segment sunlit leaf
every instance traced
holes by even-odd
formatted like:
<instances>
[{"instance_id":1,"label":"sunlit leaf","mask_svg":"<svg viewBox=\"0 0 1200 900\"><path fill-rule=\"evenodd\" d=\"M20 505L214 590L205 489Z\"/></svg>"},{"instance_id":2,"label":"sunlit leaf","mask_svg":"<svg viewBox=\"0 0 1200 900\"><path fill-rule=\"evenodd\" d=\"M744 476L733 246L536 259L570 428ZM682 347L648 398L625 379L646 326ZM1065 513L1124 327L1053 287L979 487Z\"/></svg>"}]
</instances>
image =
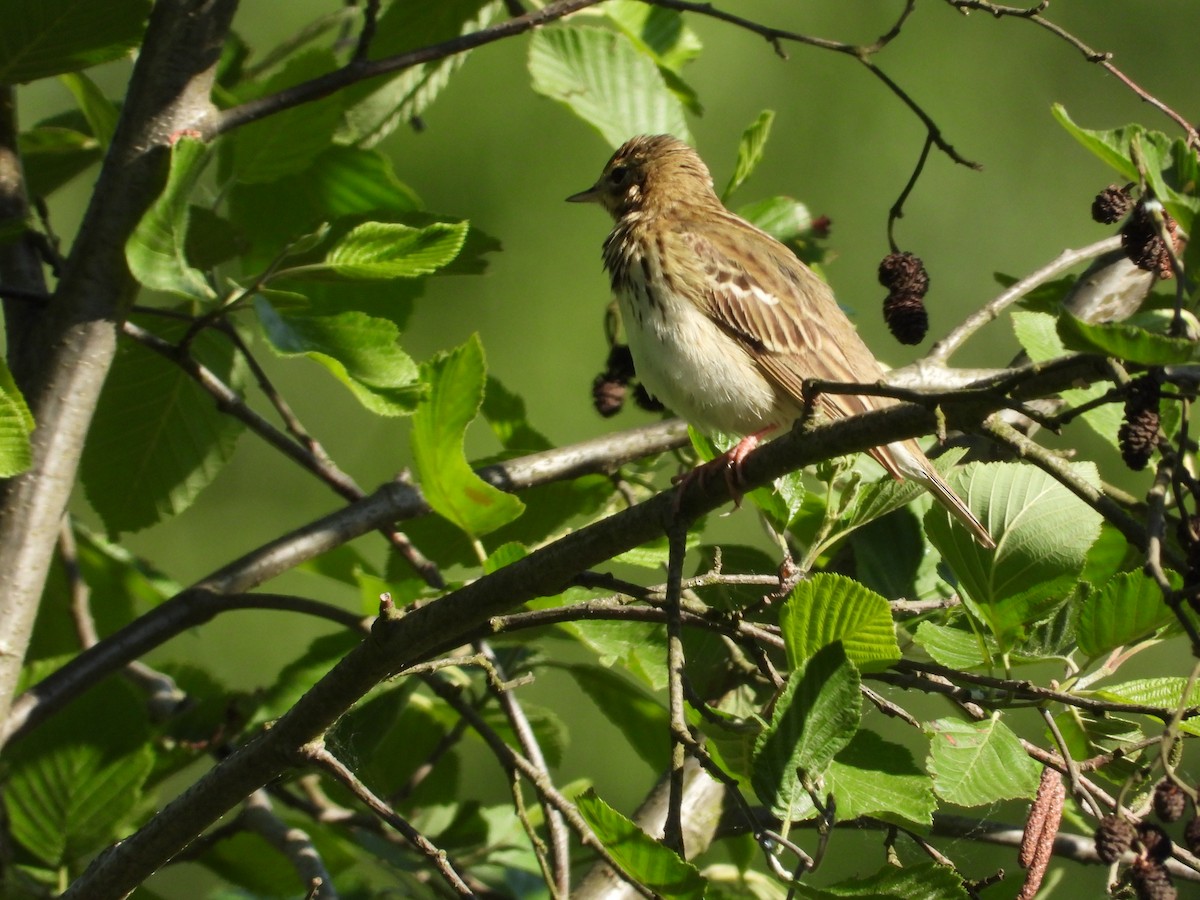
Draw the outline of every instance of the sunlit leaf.
<instances>
[{"instance_id":1,"label":"sunlit leaf","mask_svg":"<svg viewBox=\"0 0 1200 900\"><path fill-rule=\"evenodd\" d=\"M189 201L194 187L208 161L208 144L191 138L183 138L172 147L170 169L167 182L162 192L141 220L126 244L126 258L133 276L144 286L205 301L215 298L215 293L201 272L190 263L186 255L186 242L190 210Z\"/></svg>"},{"instance_id":2,"label":"sunlit leaf","mask_svg":"<svg viewBox=\"0 0 1200 900\"><path fill-rule=\"evenodd\" d=\"M466 428L478 413L483 399L486 370L482 345L476 335L468 342L422 366L422 380L429 385L429 394L420 402L413 420L412 443L414 459L422 490L433 509L476 539L521 516L524 505L519 499L492 486L475 474L465 458L463 444Z\"/></svg>"},{"instance_id":3,"label":"sunlit leaf","mask_svg":"<svg viewBox=\"0 0 1200 900\"><path fill-rule=\"evenodd\" d=\"M968 610L991 629L1004 653L1032 625L1064 602L1082 570L1088 549L1098 536L1101 516L1050 475L1032 466L1013 463L973 464L953 471L949 480L952 488L963 498L997 541L995 550L982 549L963 529L951 527L950 515L937 505L926 516L926 533L959 580ZM1097 478L1093 465L1083 464L1072 467L1075 476L1094 484Z\"/></svg>"},{"instance_id":4,"label":"sunlit leaf","mask_svg":"<svg viewBox=\"0 0 1200 900\"><path fill-rule=\"evenodd\" d=\"M764 110L758 117L743 133L739 142L737 162L729 182L722 194L723 202L727 200L755 170L763 158L766 143L769 137L775 114L772 110Z\"/></svg>"},{"instance_id":5,"label":"sunlit leaf","mask_svg":"<svg viewBox=\"0 0 1200 900\"><path fill-rule=\"evenodd\" d=\"M954 719L940 719L927 723L926 729L931 739L929 769L934 779L934 789L943 800L962 806L976 806L993 804L999 799L1031 797L1036 790L1040 777L1040 766L1026 754L1017 737L1001 720L998 714L977 723Z\"/></svg>"},{"instance_id":6,"label":"sunlit leaf","mask_svg":"<svg viewBox=\"0 0 1200 900\"><path fill-rule=\"evenodd\" d=\"M790 668L799 668L825 646L840 640L846 656L859 671L880 669L900 658L900 651L896 641L890 606L884 598L845 576L819 573L797 584L780 612L780 627L785 643Z\"/></svg>"},{"instance_id":7,"label":"sunlit leaf","mask_svg":"<svg viewBox=\"0 0 1200 900\"><path fill-rule=\"evenodd\" d=\"M803 802L803 778L815 781L824 774L833 758L850 742L858 728L861 704L859 674L838 642L821 649L804 667L793 672L777 701L769 728L756 740L751 781L760 800L782 817L791 817L794 804Z\"/></svg>"},{"instance_id":8,"label":"sunlit leaf","mask_svg":"<svg viewBox=\"0 0 1200 900\"><path fill-rule=\"evenodd\" d=\"M589 790L576 800L579 812L623 870L649 889L657 896L682 900L697 900L704 896L705 881L694 866L686 862L658 841L651 837Z\"/></svg>"},{"instance_id":9,"label":"sunlit leaf","mask_svg":"<svg viewBox=\"0 0 1200 900\"><path fill-rule=\"evenodd\" d=\"M562 26L543 29L535 33L530 43L529 66L535 90L567 105L581 118L597 129L612 146L616 147L634 135L668 133L687 141L689 135L681 102L668 88L659 69L652 60L638 51L630 39L621 34L600 28L580 26Z\"/></svg>"}]
</instances>

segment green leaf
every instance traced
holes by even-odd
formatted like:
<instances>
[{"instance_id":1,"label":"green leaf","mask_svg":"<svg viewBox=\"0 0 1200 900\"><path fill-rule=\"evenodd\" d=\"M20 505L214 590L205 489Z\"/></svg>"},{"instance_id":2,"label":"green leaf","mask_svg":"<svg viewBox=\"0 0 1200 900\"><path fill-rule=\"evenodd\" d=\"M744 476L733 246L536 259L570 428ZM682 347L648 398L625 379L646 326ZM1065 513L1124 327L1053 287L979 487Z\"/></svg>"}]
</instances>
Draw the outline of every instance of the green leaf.
<instances>
[{"instance_id":1,"label":"green leaf","mask_svg":"<svg viewBox=\"0 0 1200 900\"><path fill-rule=\"evenodd\" d=\"M393 132L398 126L415 120L429 107L470 55L462 51L438 61L407 68L385 79L372 79L347 91L345 97L348 102L337 138L340 143L373 146ZM497 0L440 0L436 4L418 0L397 0L388 5L378 21L369 56L376 59L397 55L483 29L493 22L504 6Z\"/></svg>"},{"instance_id":2,"label":"green leaf","mask_svg":"<svg viewBox=\"0 0 1200 900\"><path fill-rule=\"evenodd\" d=\"M864 898L868 900L968 900L971 896L966 889L960 875L951 867L930 863L924 863L901 868L890 865L868 878L845 881L823 888L813 887L802 882L794 883L795 897L801 900L839 900L843 898Z\"/></svg>"},{"instance_id":3,"label":"green leaf","mask_svg":"<svg viewBox=\"0 0 1200 900\"><path fill-rule=\"evenodd\" d=\"M335 93L315 100L290 107L265 118L238 128L232 136L233 177L244 183L268 182L305 172L316 158L326 150L340 121L343 101ZM267 96L337 69L337 59L329 50L312 49L292 58L284 69L268 80L257 93Z\"/></svg>"},{"instance_id":4,"label":"green leaf","mask_svg":"<svg viewBox=\"0 0 1200 900\"><path fill-rule=\"evenodd\" d=\"M1058 316L1045 313L1016 311L1012 315L1014 331L1023 348L1034 362L1042 362L1066 355L1068 351L1059 334ZM1123 409L1121 403L1110 403L1089 410L1081 415L1090 428L1112 446L1116 447L1118 430L1123 419ZM1063 391L1063 399L1072 406L1084 405L1106 394L1110 388L1108 384L1100 382L1085 388Z\"/></svg>"},{"instance_id":5,"label":"green leaf","mask_svg":"<svg viewBox=\"0 0 1200 900\"><path fill-rule=\"evenodd\" d=\"M996 715L981 722L966 722L956 719L940 719L929 722L926 729L931 739L931 750L928 767L934 779L934 789L943 800L962 806L990 805L999 800L1031 797L1036 790L1040 777L1040 767L1025 753L1017 736Z\"/></svg>"},{"instance_id":6,"label":"green leaf","mask_svg":"<svg viewBox=\"0 0 1200 900\"><path fill-rule=\"evenodd\" d=\"M417 364L399 346L399 330L393 322L356 311L349 311L331 315L314 314L301 297L275 291L264 291L255 301L255 309L271 346L282 356L305 355L322 365L351 390L362 405L380 416L412 415L424 393Z\"/></svg>"},{"instance_id":7,"label":"green leaf","mask_svg":"<svg viewBox=\"0 0 1200 900\"><path fill-rule=\"evenodd\" d=\"M839 643L833 643L818 651L803 668L793 672L777 701L770 725L756 741L751 780L758 797L777 815L790 819L794 804L802 801L804 778L815 781L824 775L831 761L850 741L858 728L861 704L859 675Z\"/></svg>"},{"instance_id":8,"label":"green leaf","mask_svg":"<svg viewBox=\"0 0 1200 900\"><path fill-rule=\"evenodd\" d=\"M1052 105L1052 113L1061 125L1083 146L1108 165L1114 169L1127 181L1139 182L1138 172L1130 160L1130 145L1134 137L1145 133L1145 129L1138 124L1107 131L1097 131L1085 129L1075 124L1062 105L1057 103Z\"/></svg>"},{"instance_id":9,"label":"green leaf","mask_svg":"<svg viewBox=\"0 0 1200 900\"><path fill-rule=\"evenodd\" d=\"M117 680L108 680L93 688L6 752L8 764L4 801L12 834L26 849L49 867L76 866L127 831L130 814L141 798L143 787L154 765L154 753L149 743L143 701L131 687Z\"/></svg>"},{"instance_id":10,"label":"green leaf","mask_svg":"<svg viewBox=\"0 0 1200 900\"><path fill-rule=\"evenodd\" d=\"M919 624L914 635L916 641L936 663L955 669L971 669L989 665L996 650L993 642L966 629L926 621Z\"/></svg>"},{"instance_id":11,"label":"green leaf","mask_svg":"<svg viewBox=\"0 0 1200 900\"><path fill-rule=\"evenodd\" d=\"M681 77L684 66L699 55L702 45L697 35L686 26L684 18L678 11L627 0L613 0L602 7L608 19L632 41L639 51L651 57L657 65L669 90L676 95L688 110L698 115L703 111L697 94Z\"/></svg>"},{"instance_id":12,"label":"green leaf","mask_svg":"<svg viewBox=\"0 0 1200 900\"><path fill-rule=\"evenodd\" d=\"M32 463L31 436L36 423L5 361L0 357L0 478L9 478L27 470Z\"/></svg>"},{"instance_id":13,"label":"green leaf","mask_svg":"<svg viewBox=\"0 0 1200 900\"><path fill-rule=\"evenodd\" d=\"M481 410L493 432L507 451L525 454L552 448L552 443L528 422L524 400L518 395L508 390L498 379L489 375L486 384L486 390Z\"/></svg>"},{"instance_id":14,"label":"green leaf","mask_svg":"<svg viewBox=\"0 0 1200 900\"><path fill-rule=\"evenodd\" d=\"M636 684L608 669L593 665L571 665L566 668L577 683L610 722L618 728L631 748L656 772L665 769L669 762L669 720L665 709Z\"/></svg>"},{"instance_id":15,"label":"green leaf","mask_svg":"<svg viewBox=\"0 0 1200 900\"><path fill-rule=\"evenodd\" d=\"M1186 679L1178 677L1157 677L1131 680L1114 685L1108 685L1090 695L1118 702L1145 705L1173 710L1182 704ZM1193 686L1190 694L1182 705L1189 707L1200 706L1200 683Z\"/></svg>"},{"instance_id":16,"label":"green leaf","mask_svg":"<svg viewBox=\"0 0 1200 900\"><path fill-rule=\"evenodd\" d=\"M630 39L621 34L595 27L562 26L537 30L530 43L529 64L534 90L569 106L573 112L598 130L614 148L633 135L668 133L686 141L690 138L681 102L668 88L660 71L653 61L638 51Z\"/></svg>"},{"instance_id":17,"label":"green leaf","mask_svg":"<svg viewBox=\"0 0 1200 900\"><path fill-rule=\"evenodd\" d=\"M324 265L342 277L371 280L416 277L433 273L453 261L463 247L469 227L466 221L457 223L436 222L423 228L415 228L397 223L367 222L353 229L330 249Z\"/></svg>"},{"instance_id":18,"label":"green leaf","mask_svg":"<svg viewBox=\"0 0 1200 900\"><path fill-rule=\"evenodd\" d=\"M927 534L965 590L964 602L970 612L990 627L1004 653L1025 633L1027 628L1050 613L1065 600L1083 568L1088 550L1099 534L1101 517L1050 475L1030 465L1012 463L972 464L952 472L949 482L996 538L996 550L983 550L963 529L951 527L950 515L937 505L925 516ZM1098 477L1091 463L1071 466L1074 475L1094 484Z\"/></svg>"},{"instance_id":19,"label":"green leaf","mask_svg":"<svg viewBox=\"0 0 1200 900\"><path fill-rule=\"evenodd\" d=\"M324 223L350 218L364 217L389 222L400 216L418 211L422 207L414 192L396 177L390 161L377 151L334 146L327 149L313 160L307 170L302 173L267 183L249 184L238 182L230 189L230 218L251 240L251 246L243 258L249 270L267 265L285 246ZM272 215L262 215L267 208Z\"/></svg>"},{"instance_id":20,"label":"green leaf","mask_svg":"<svg viewBox=\"0 0 1200 900\"><path fill-rule=\"evenodd\" d=\"M150 349L122 341L102 393L81 462L81 477L90 503L102 519L110 535L140 529L184 511L216 477L231 456L244 426L236 419L219 411L211 396L177 366ZM194 357L237 391L246 375L245 362L226 337L210 330L199 333L190 345ZM138 323L153 330L166 341L179 340L188 325L149 316Z\"/></svg>"},{"instance_id":21,"label":"green leaf","mask_svg":"<svg viewBox=\"0 0 1200 900\"><path fill-rule=\"evenodd\" d=\"M1119 647L1152 635L1158 629L1177 620L1163 600L1162 591L1154 580L1140 571L1119 573L1110 580L1087 592L1074 606L1076 637L1080 650L1090 657L1097 657ZM1175 588L1181 587L1182 580L1172 571L1172 583Z\"/></svg>"},{"instance_id":22,"label":"green leaf","mask_svg":"<svg viewBox=\"0 0 1200 900\"><path fill-rule=\"evenodd\" d=\"M603 666L617 666L655 691L664 690L667 685L665 628L658 627L651 629L640 623L598 620L569 622L561 630L571 635L597 655ZM573 588L567 592L562 599L531 601L531 607L556 606L560 603L581 600L587 593Z\"/></svg>"},{"instance_id":23,"label":"green leaf","mask_svg":"<svg viewBox=\"0 0 1200 900\"><path fill-rule=\"evenodd\" d=\"M942 582L936 572L935 554L927 553L924 533L918 516L912 510L905 510L870 523L855 532L850 539L856 565L855 577L866 587L878 593L888 600L911 599L923 599Z\"/></svg>"},{"instance_id":24,"label":"green leaf","mask_svg":"<svg viewBox=\"0 0 1200 900\"><path fill-rule=\"evenodd\" d=\"M811 213L806 205L789 197L778 196L767 198L738 208L738 214L783 243L787 244L811 234L813 220Z\"/></svg>"},{"instance_id":25,"label":"green leaf","mask_svg":"<svg viewBox=\"0 0 1200 900\"><path fill-rule=\"evenodd\" d=\"M56 74L82 69L124 56L139 45L152 0L107 0L101 4L90 0L1 0L0 19L5 25L0 31L0 84L24 83Z\"/></svg>"},{"instance_id":26,"label":"green leaf","mask_svg":"<svg viewBox=\"0 0 1200 900\"><path fill-rule=\"evenodd\" d=\"M213 300L216 295L202 273L191 265L186 256L186 241L190 211L189 202L192 191L208 160L208 147L204 142L190 138L182 138L172 147L169 175L163 191L138 224L126 243L125 254L132 274L143 285L149 288L178 294L203 301Z\"/></svg>"},{"instance_id":27,"label":"green leaf","mask_svg":"<svg viewBox=\"0 0 1200 900\"><path fill-rule=\"evenodd\" d=\"M865 815L926 825L930 825L937 804L930 777L916 762L906 747L885 740L873 731L859 730L848 745L835 757L823 779L823 791L833 796L837 821L848 821ZM817 809L806 795L793 807L792 815L799 820L812 818Z\"/></svg>"},{"instance_id":28,"label":"green leaf","mask_svg":"<svg viewBox=\"0 0 1200 900\"><path fill-rule=\"evenodd\" d=\"M1097 353L1146 366L1174 365L1188 362L1197 356L1198 344L1190 338L1169 336L1173 312L1166 310L1151 310L1137 314L1121 322L1090 324L1066 312L1061 313L1058 322L1058 330L1066 347L1084 352ZM1192 315L1186 314L1185 322L1196 333L1200 333L1200 328Z\"/></svg>"},{"instance_id":29,"label":"green leaf","mask_svg":"<svg viewBox=\"0 0 1200 900\"><path fill-rule=\"evenodd\" d=\"M772 110L764 110L758 117L743 133L739 142L737 164L729 182L722 194L722 202L727 202L729 198L755 170L761 161L775 115Z\"/></svg>"},{"instance_id":30,"label":"green leaf","mask_svg":"<svg viewBox=\"0 0 1200 900\"><path fill-rule=\"evenodd\" d=\"M859 671L881 670L901 657L895 636L890 607L886 599L843 575L819 573L797 584L781 610L780 625L786 648L789 668L800 668L823 648L840 640L845 654Z\"/></svg>"},{"instance_id":31,"label":"green leaf","mask_svg":"<svg viewBox=\"0 0 1200 900\"><path fill-rule=\"evenodd\" d=\"M682 860L673 852L641 830L637 825L612 808L589 789L576 800L579 812L623 870L658 896L666 898L690 898L698 900L704 896L706 882L693 865Z\"/></svg>"},{"instance_id":32,"label":"green leaf","mask_svg":"<svg viewBox=\"0 0 1200 900\"><path fill-rule=\"evenodd\" d=\"M633 41L641 51L652 56L661 67L677 74L690 62L700 54L702 47L699 37L685 23L684 17L677 11L645 4L634 0L614 0L603 7L605 15Z\"/></svg>"},{"instance_id":33,"label":"green leaf","mask_svg":"<svg viewBox=\"0 0 1200 900\"><path fill-rule=\"evenodd\" d=\"M1173 139L1161 132L1149 130L1136 123L1116 129L1100 131L1085 129L1074 123L1061 105L1055 104L1051 109L1058 122L1083 146L1119 173L1125 181L1140 182L1142 177L1135 159L1135 152L1141 156L1148 185L1153 194L1162 201L1187 233L1192 233L1195 218L1200 209L1200 198L1195 197L1198 168L1195 152L1181 139Z\"/></svg>"},{"instance_id":34,"label":"green leaf","mask_svg":"<svg viewBox=\"0 0 1200 900\"><path fill-rule=\"evenodd\" d=\"M18 145L30 191L33 195L45 197L101 159L103 154L98 141L93 137L71 128L42 125L20 134Z\"/></svg>"},{"instance_id":35,"label":"green leaf","mask_svg":"<svg viewBox=\"0 0 1200 900\"><path fill-rule=\"evenodd\" d=\"M103 149L107 149L110 144L116 128L119 112L115 104L105 96L99 88L88 76L81 72L63 74L59 78L73 95L91 130L92 134Z\"/></svg>"},{"instance_id":36,"label":"green leaf","mask_svg":"<svg viewBox=\"0 0 1200 900\"><path fill-rule=\"evenodd\" d=\"M433 509L473 538L478 538L519 517L525 506L518 498L493 487L478 477L466 461L463 444L466 428L478 413L482 402L486 373L483 349L478 336L473 336L468 342L422 366L422 381L430 385L429 395L419 404L413 420L412 443L415 464L424 494Z\"/></svg>"}]
</instances>

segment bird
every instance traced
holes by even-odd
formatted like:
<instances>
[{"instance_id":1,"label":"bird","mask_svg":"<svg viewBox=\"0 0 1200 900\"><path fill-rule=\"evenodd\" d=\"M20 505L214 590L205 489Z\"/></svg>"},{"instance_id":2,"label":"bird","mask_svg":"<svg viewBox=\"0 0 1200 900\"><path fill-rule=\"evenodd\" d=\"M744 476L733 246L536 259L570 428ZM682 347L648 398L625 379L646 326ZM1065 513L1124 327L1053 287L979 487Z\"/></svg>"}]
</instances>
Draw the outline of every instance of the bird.
<instances>
[{"instance_id":1,"label":"bird","mask_svg":"<svg viewBox=\"0 0 1200 900\"><path fill-rule=\"evenodd\" d=\"M736 475L745 456L769 433L787 429L810 410L805 397L805 380L877 384L885 371L838 304L829 285L779 241L727 209L716 194L709 169L694 148L672 135L636 135L614 152L593 186L567 198L569 202L600 204L615 222L603 246L603 259L618 306L638 378L655 398L700 430L743 436L722 460ZM893 478L920 482L986 548L996 547L987 529L939 475L914 439L883 445L868 451ZM880 396L819 393L811 408L831 421L893 405L899 401Z\"/></svg>"}]
</instances>

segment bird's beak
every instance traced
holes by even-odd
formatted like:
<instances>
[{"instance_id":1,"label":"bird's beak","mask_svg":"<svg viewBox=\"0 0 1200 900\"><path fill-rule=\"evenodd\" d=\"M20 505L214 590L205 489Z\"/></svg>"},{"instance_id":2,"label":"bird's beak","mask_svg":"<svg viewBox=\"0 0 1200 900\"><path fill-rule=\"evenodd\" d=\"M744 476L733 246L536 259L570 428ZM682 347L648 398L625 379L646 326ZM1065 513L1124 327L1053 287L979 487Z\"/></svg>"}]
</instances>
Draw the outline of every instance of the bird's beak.
<instances>
[{"instance_id":1,"label":"bird's beak","mask_svg":"<svg viewBox=\"0 0 1200 900\"><path fill-rule=\"evenodd\" d=\"M600 195L596 185L584 191L572 195L566 198L566 202L584 203L589 202L600 202Z\"/></svg>"}]
</instances>

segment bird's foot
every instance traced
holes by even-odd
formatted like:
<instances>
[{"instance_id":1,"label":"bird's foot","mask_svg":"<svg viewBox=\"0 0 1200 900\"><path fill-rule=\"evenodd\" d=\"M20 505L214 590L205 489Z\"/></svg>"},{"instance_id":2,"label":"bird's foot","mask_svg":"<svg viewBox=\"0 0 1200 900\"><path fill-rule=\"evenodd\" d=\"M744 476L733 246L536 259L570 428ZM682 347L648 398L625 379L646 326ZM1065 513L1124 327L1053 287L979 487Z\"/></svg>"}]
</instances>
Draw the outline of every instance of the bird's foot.
<instances>
[{"instance_id":1,"label":"bird's foot","mask_svg":"<svg viewBox=\"0 0 1200 900\"><path fill-rule=\"evenodd\" d=\"M719 456L679 476L675 476L672 481L679 487L674 502L674 510L678 513L683 496L690 485L697 482L702 488L711 476L719 471L724 479L736 509L740 507L744 494L745 481L742 472L742 464L746 457L758 447L763 436L775 429L773 425L743 438L733 447Z\"/></svg>"}]
</instances>

